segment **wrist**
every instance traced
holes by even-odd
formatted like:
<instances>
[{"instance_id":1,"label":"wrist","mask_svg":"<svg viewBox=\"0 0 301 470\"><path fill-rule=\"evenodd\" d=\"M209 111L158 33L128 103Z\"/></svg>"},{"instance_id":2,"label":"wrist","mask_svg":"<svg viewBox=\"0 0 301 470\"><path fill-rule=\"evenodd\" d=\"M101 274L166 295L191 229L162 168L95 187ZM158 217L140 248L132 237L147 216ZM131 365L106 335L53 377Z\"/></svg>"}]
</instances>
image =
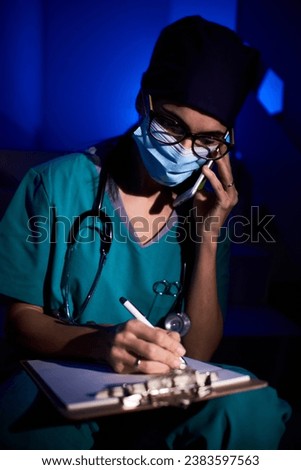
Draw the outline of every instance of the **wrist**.
<instances>
[{"instance_id":1,"label":"wrist","mask_svg":"<svg viewBox=\"0 0 301 470\"><path fill-rule=\"evenodd\" d=\"M107 361L109 352L111 347L110 346L112 342L112 332L110 327L100 326L94 331L90 335L90 339L89 352L88 352L90 360L97 363Z\"/></svg>"}]
</instances>

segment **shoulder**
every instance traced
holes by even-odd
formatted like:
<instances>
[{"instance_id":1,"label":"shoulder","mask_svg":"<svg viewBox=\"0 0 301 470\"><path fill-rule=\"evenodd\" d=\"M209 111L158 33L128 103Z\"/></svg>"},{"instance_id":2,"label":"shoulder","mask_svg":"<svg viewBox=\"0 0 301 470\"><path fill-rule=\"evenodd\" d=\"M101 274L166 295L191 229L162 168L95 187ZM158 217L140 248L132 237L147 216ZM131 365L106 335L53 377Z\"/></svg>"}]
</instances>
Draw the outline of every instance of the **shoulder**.
<instances>
[{"instance_id":1,"label":"shoulder","mask_svg":"<svg viewBox=\"0 0 301 470\"><path fill-rule=\"evenodd\" d=\"M74 189L82 187L88 183L98 179L99 174L94 164L85 153L72 153L58 157L33 167L29 170L21 181L20 188L24 188L28 195L31 194L31 198L35 198L44 193L48 199L53 200L58 193L62 197L64 193Z\"/></svg>"},{"instance_id":2,"label":"shoulder","mask_svg":"<svg viewBox=\"0 0 301 470\"><path fill-rule=\"evenodd\" d=\"M94 164L85 153L78 152L64 155L40 164L29 169L22 179L17 189L11 202L15 207L27 207L27 211L31 213L39 211L41 214L43 207L47 212L47 207L52 206L62 206L62 211L65 206L71 209L80 200L86 200L88 197L88 203L91 203L99 177L99 172Z\"/></svg>"},{"instance_id":3,"label":"shoulder","mask_svg":"<svg viewBox=\"0 0 301 470\"><path fill-rule=\"evenodd\" d=\"M57 157L44 163L38 165L31 168L30 172L44 177L50 174L53 176L62 177L65 175L71 176L77 173L77 169L88 169L93 168L94 164L87 154L83 152L76 152Z\"/></svg>"},{"instance_id":4,"label":"shoulder","mask_svg":"<svg viewBox=\"0 0 301 470\"><path fill-rule=\"evenodd\" d=\"M113 143L113 139L107 139L97 146L94 152L92 148L85 151L74 152L62 155L32 167L24 176L20 184L18 194L22 197L26 195L26 199L31 201L35 200L39 201L43 199L54 205L70 202L70 207L78 201L82 201L82 204L90 204L95 195L98 185L100 173L104 159L111 151Z\"/></svg>"},{"instance_id":5,"label":"shoulder","mask_svg":"<svg viewBox=\"0 0 301 470\"><path fill-rule=\"evenodd\" d=\"M76 175L80 177L87 173L95 172L95 168L101 169L107 156L113 151L117 144L120 137L115 137L107 139L89 148L85 151L74 152L63 155L36 166L31 169L32 172L42 176L49 175L64 178L65 175L71 178L75 177Z\"/></svg>"}]
</instances>

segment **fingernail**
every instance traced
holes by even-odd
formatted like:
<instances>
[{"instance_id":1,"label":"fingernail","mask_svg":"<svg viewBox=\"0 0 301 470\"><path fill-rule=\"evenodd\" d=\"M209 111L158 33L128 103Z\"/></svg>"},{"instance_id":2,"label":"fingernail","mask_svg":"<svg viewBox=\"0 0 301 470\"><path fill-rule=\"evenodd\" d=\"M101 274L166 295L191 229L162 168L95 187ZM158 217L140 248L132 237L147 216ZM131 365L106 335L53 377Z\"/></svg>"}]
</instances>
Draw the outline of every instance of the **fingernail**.
<instances>
[{"instance_id":1,"label":"fingernail","mask_svg":"<svg viewBox=\"0 0 301 470\"><path fill-rule=\"evenodd\" d=\"M185 348L184 350L183 346L179 345L176 351L176 352L179 356L183 356L185 353Z\"/></svg>"},{"instance_id":2,"label":"fingernail","mask_svg":"<svg viewBox=\"0 0 301 470\"><path fill-rule=\"evenodd\" d=\"M173 364L173 367L177 369L180 368L183 363L182 360L181 356L180 358L176 358L178 359L174 360Z\"/></svg>"}]
</instances>

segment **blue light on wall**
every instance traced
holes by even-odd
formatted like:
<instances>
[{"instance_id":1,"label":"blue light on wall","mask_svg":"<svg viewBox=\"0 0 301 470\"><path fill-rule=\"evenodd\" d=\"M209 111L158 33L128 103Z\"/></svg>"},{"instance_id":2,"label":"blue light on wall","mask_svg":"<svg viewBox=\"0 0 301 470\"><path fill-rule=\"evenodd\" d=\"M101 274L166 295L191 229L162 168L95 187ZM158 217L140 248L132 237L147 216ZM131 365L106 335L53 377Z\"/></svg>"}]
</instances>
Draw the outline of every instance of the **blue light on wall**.
<instances>
[{"instance_id":1,"label":"blue light on wall","mask_svg":"<svg viewBox=\"0 0 301 470\"><path fill-rule=\"evenodd\" d=\"M284 102L284 82L272 69L268 69L262 81L258 90L257 97L262 105L270 115L274 115L279 114L283 112Z\"/></svg>"}]
</instances>

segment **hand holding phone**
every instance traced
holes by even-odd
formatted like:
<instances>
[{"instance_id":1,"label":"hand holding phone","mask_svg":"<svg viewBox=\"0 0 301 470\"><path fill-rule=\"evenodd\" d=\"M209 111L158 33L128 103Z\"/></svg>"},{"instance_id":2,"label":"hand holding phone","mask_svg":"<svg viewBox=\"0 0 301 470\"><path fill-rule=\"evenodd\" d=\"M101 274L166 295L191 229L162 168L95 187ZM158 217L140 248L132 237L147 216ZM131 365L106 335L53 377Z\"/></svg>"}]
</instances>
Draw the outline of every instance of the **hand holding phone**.
<instances>
[{"instance_id":1,"label":"hand holding phone","mask_svg":"<svg viewBox=\"0 0 301 470\"><path fill-rule=\"evenodd\" d=\"M176 207L180 205L187 200L193 197L197 191L202 189L205 185L206 179L205 175L201 172L193 186L178 196L176 198L173 202L173 207ZM209 160L204 164L207 165L210 169L213 165L215 160Z\"/></svg>"}]
</instances>

